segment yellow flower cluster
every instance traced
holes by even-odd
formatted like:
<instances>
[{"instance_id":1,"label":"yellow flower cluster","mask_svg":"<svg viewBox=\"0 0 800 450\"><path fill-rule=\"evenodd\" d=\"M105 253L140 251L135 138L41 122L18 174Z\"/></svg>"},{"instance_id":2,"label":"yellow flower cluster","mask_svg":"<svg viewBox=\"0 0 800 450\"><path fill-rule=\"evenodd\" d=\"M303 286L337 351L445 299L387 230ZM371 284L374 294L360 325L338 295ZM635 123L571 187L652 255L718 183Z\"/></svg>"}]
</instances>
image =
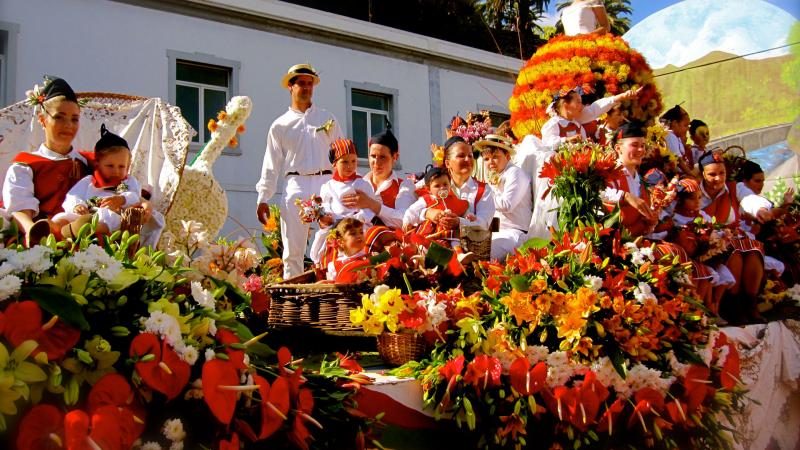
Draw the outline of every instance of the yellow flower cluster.
<instances>
[{"instance_id":1,"label":"yellow flower cluster","mask_svg":"<svg viewBox=\"0 0 800 450\"><path fill-rule=\"evenodd\" d=\"M366 333L372 335L378 335L384 331L384 327L392 332L396 332L398 328L399 322L398 316L402 312L406 310L406 306L402 298L400 289L390 289L384 285L376 287L372 294L362 294L362 306L350 311L350 321L354 325L363 327Z\"/></svg>"}]
</instances>

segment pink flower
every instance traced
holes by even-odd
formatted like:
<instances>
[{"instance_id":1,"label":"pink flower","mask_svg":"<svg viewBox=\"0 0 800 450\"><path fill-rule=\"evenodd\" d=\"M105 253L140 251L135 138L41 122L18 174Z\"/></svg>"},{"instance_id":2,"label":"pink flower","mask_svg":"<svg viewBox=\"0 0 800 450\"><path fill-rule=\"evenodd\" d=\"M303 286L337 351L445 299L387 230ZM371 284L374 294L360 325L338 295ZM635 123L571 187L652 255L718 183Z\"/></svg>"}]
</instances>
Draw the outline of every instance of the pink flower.
<instances>
[{"instance_id":1,"label":"pink flower","mask_svg":"<svg viewBox=\"0 0 800 450\"><path fill-rule=\"evenodd\" d=\"M247 292L259 292L263 287L262 279L259 275L253 274L248 277L248 278L243 284L243 289Z\"/></svg>"}]
</instances>

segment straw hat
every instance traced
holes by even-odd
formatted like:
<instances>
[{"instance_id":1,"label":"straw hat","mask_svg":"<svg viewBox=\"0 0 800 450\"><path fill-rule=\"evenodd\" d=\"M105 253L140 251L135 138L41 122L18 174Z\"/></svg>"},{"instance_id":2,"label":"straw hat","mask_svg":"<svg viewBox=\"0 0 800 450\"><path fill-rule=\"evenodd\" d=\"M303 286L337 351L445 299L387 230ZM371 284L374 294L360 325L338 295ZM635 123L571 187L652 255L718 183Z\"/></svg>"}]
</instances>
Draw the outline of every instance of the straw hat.
<instances>
[{"instance_id":1,"label":"straw hat","mask_svg":"<svg viewBox=\"0 0 800 450\"><path fill-rule=\"evenodd\" d=\"M315 69L309 64L298 64L289 68L286 75L284 75L281 81L281 86L287 88L291 85L289 83L292 78L301 75L306 75L312 77L314 86L320 83L320 79Z\"/></svg>"},{"instance_id":2,"label":"straw hat","mask_svg":"<svg viewBox=\"0 0 800 450\"><path fill-rule=\"evenodd\" d=\"M509 156L514 154L514 150L512 146L513 142L510 138L504 136L493 134L487 134L485 138L477 141L473 144L473 148L482 151L488 149L488 147L494 147L502 149L508 152Z\"/></svg>"}]
</instances>

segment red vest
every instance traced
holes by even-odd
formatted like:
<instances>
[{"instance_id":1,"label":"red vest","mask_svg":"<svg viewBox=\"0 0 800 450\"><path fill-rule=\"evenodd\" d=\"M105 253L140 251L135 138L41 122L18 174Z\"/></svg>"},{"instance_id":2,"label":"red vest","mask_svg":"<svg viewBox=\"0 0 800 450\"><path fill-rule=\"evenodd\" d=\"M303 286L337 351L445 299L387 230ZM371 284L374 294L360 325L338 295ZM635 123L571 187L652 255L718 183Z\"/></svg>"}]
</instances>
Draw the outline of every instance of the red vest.
<instances>
[{"instance_id":1,"label":"red vest","mask_svg":"<svg viewBox=\"0 0 800 450\"><path fill-rule=\"evenodd\" d=\"M632 235L637 236L643 235L648 230L648 225L638 210L626 203L620 205L620 224L627 229ZM649 195L647 189L642 185L640 180L641 191L638 193L632 193L625 174L611 183L613 187L622 191L636 195L649 204Z\"/></svg>"},{"instance_id":2,"label":"red vest","mask_svg":"<svg viewBox=\"0 0 800 450\"><path fill-rule=\"evenodd\" d=\"M334 261L334 266L336 270L336 274L334 282L337 284L349 284L357 282L360 274L366 267L370 266L370 262L368 256L359 256L357 257L353 257L342 260L338 260Z\"/></svg>"},{"instance_id":3,"label":"red vest","mask_svg":"<svg viewBox=\"0 0 800 450\"><path fill-rule=\"evenodd\" d=\"M89 174L89 169L83 162L75 159L51 160L44 157L25 152L21 152L15 156L12 163L20 163L29 166L33 173L34 196L39 202L39 216L49 218L60 212L63 212L62 204L70 188L82 178Z\"/></svg>"},{"instance_id":4,"label":"red vest","mask_svg":"<svg viewBox=\"0 0 800 450\"><path fill-rule=\"evenodd\" d=\"M595 137L599 126L599 124L597 120L593 120L591 121L580 125L583 127L587 137Z\"/></svg>"},{"instance_id":5,"label":"red vest","mask_svg":"<svg viewBox=\"0 0 800 450\"><path fill-rule=\"evenodd\" d=\"M566 127L562 127L559 122L558 126L559 130L559 135L562 139L571 136L567 133L574 132L572 135L576 134L581 135L581 131L582 127L574 122L569 122Z\"/></svg>"},{"instance_id":6,"label":"red vest","mask_svg":"<svg viewBox=\"0 0 800 450\"><path fill-rule=\"evenodd\" d=\"M460 218L468 211L469 205L469 201L458 198L451 190L443 205L441 200L435 198L429 193L421 194L427 206L439 210L449 209ZM417 233L426 236L439 232L438 226L429 220L425 220L417 229ZM486 188L486 183L476 180L478 187L473 208L473 213L477 215L477 206L485 192ZM458 238L460 234L458 229L454 230L449 230L439 238Z\"/></svg>"},{"instance_id":7,"label":"red vest","mask_svg":"<svg viewBox=\"0 0 800 450\"><path fill-rule=\"evenodd\" d=\"M709 216L716 219L718 224L726 224L732 210L733 212L735 221L739 220L739 204L738 199L735 198L736 192L736 186L734 182L726 182L728 195L718 195L708 206L703 209Z\"/></svg>"},{"instance_id":8,"label":"red vest","mask_svg":"<svg viewBox=\"0 0 800 450\"><path fill-rule=\"evenodd\" d=\"M381 200L383 204L390 208L395 208L396 199L399 193L400 188L402 181L396 178L391 180L388 188L384 190L380 193Z\"/></svg>"}]
</instances>

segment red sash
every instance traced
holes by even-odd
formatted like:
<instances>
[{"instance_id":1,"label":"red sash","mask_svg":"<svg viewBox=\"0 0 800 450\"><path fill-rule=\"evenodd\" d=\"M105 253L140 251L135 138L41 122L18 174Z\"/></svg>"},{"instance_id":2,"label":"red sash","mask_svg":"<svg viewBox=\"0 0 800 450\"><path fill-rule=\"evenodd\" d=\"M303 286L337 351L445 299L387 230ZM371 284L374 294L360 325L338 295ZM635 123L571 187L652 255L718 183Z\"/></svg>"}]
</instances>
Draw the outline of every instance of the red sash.
<instances>
[{"instance_id":1,"label":"red sash","mask_svg":"<svg viewBox=\"0 0 800 450\"><path fill-rule=\"evenodd\" d=\"M59 212L63 212L62 204L69 189L79 180L89 173L87 166L82 161L75 159L51 160L44 157L25 152L21 152L15 156L12 163L20 163L29 166L33 173L34 196L39 202L39 216L50 218Z\"/></svg>"},{"instance_id":2,"label":"red sash","mask_svg":"<svg viewBox=\"0 0 800 450\"><path fill-rule=\"evenodd\" d=\"M736 187L734 182L726 182L726 184L728 195L717 195L708 206L703 209L708 215L717 219L717 223L726 224L732 210L734 214L734 221L739 220L739 202L735 197Z\"/></svg>"},{"instance_id":3,"label":"red sash","mask_svg":"<svg viewBox=\"0 0 800 450\"><path fill-rule=\"evenodd\" d=\"M437 198L430 194L424 194L423 197L428 208L432 208L436 210L443 210L448 209L453 212L456 216L461 217L469 210L469 201L458 198L451 190L448 195L444 200Z\"/></svg>"},{"instance_id":4,"label":"red sash","mask_svg":"<svg viewBox=\"0 0 800 450\"><path fill-rule=\"evenodd\" d=\"M334 282L338 284L348 284L357 282L360 274L364 268L371 264L367 256L360 256L341 260L334 261L334 266L336 270L336 276Z\"/></svg>"},{"instance_id":5,"label":"red sash","mask_svg":"<svg viewBox=\"0 0 800 450\"><path fill-rule=\"evenodd\" d=\"M381 200L383 204L390 208L395 208L396 199L399 193L400 188L402 181L396 178L390 181L389 187L379 193Z\"/></svg>"}]
</instances>

